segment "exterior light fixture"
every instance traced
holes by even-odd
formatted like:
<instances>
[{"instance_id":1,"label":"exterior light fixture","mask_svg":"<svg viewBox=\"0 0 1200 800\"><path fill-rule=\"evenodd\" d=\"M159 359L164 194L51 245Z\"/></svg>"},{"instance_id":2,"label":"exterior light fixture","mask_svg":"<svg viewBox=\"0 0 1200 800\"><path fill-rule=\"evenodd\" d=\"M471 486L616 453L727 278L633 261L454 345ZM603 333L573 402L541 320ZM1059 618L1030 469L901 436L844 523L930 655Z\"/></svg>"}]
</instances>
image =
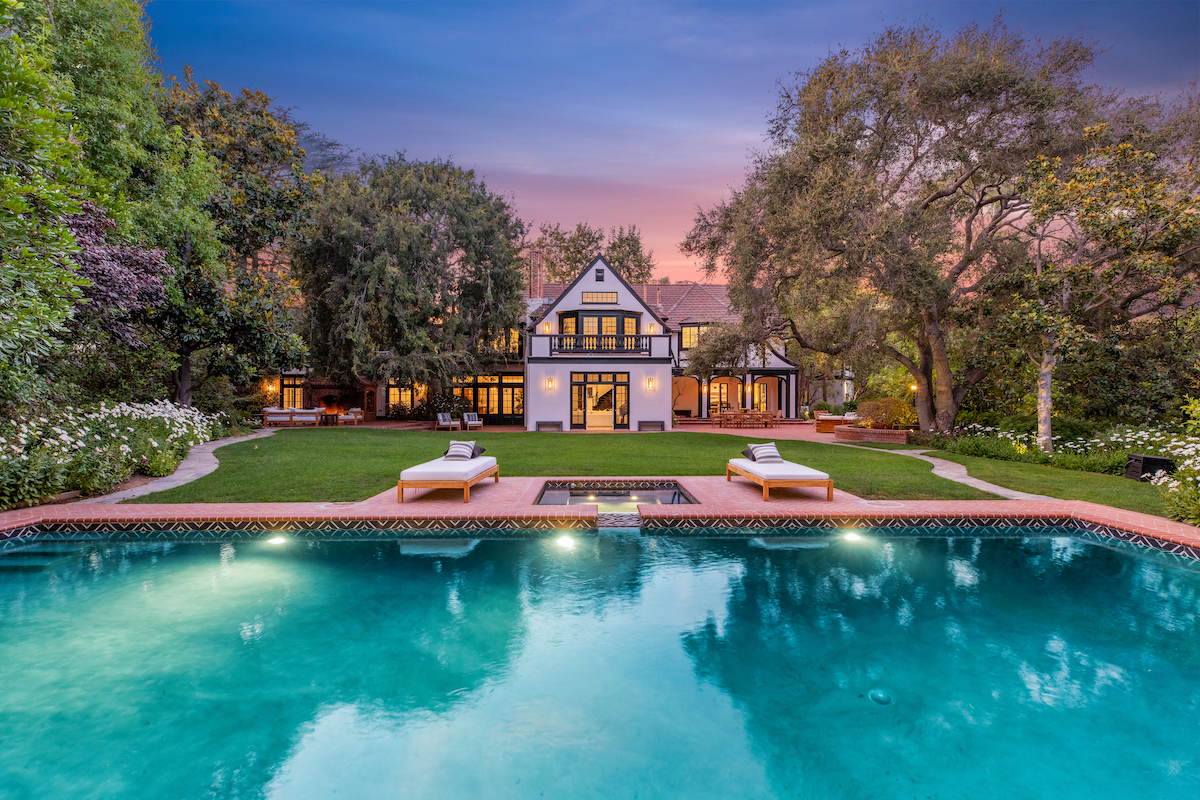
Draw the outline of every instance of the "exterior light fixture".
<instances>
[{"instance_id":1,"label":"exterior light fixture","mask_svg":"<svg viewBox=\"0 0 1200 800\"><path fill-rule=\"evenodd\" d=\"M909 387L910 391L914 391L914 392L918 390L918 385L916 384L911 384Z\"/></svg>"},{"instance_id":2,"label":"exterior light fixture","mask_svg":"<svg viewBox=\"0 0 1200 800\"><path fill-rule=\"evenodd\" d=\"M654 379L648 376L646 384L648 390L653 390L654 386Z\"/></svg>"},{"instance_id":3,"label":"exterior light fixture","mask_svg":"<svg viewBox=\"0 0 1200 800\"><path fill-rule=\"evenodd\" d=\"M649 334L654 334L654 327L656 327L652 324L648 325L648 330Z\"/></svg>"},{"instance_id":4,"label":"exterior light fixture","mask_svg":"<svg viewBox=\"0 0 1200 800\"><path fill-rule=\"evenodd\" d=\"M545 322L543 325L543 332L547 334L551 333L551 326L549 322Z\"/></svg>"},{"instance_id":5,"label":"exterior light fixture","mask_svg":"<svg viewBox=\"0 0 1200 800\"><path fill-rule=\"evenodd\" d=\"M547 378L546 385L547 390L552 390L553 388L553 378Z\"/></svg>"}]
</instances>

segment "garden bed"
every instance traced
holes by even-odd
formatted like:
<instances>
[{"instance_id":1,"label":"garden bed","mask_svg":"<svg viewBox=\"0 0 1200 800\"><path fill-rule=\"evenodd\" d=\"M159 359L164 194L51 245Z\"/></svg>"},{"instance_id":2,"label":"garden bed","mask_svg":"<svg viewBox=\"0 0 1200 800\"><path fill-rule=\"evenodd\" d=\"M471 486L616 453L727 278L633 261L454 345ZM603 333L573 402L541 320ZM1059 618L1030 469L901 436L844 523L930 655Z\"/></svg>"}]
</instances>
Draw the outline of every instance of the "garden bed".
<instances>
[{"instance_id":1,"label":"garden bed","mask_svg":"<svg viewBox=\"0 0 1200 800\"><path fill-rule=\"evenodd\" d=\"M839 425L834 428L834 440L838 442L865 442L906 444L909 431L902 429L883 429L861 428L845 425Z\"/></svg>"}]
</instances>

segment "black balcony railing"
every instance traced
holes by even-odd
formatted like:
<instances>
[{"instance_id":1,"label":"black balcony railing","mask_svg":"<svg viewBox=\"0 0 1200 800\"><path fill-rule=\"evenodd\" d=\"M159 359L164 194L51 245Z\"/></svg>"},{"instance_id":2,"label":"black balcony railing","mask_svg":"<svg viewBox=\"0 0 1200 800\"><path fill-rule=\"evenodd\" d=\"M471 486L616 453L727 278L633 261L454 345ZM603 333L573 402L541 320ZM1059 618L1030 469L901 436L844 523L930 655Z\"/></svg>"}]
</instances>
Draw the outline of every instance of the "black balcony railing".
<instances>
[{"instance_id":1,"label":"black balcony railing","mask_svg":"<svg viewBox=\"0 0 1200 800\"><path fill-rule=\"evenodd\" d=\"M550 349L552 354L567 353L649 353L651 348L651 337L647 335L588 335L551 335L550 340Z\"/></svg>"}]
</instances>

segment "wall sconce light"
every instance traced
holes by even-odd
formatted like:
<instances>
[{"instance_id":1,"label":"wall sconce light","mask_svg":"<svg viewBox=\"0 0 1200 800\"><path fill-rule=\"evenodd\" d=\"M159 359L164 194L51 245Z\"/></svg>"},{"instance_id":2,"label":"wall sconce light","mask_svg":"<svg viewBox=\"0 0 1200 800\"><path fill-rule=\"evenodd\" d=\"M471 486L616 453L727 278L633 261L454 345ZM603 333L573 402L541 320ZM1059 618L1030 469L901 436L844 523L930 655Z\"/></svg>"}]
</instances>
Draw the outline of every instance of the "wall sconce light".
<instances>
[{"instance_id":1,"label":"wall sconce light","mask_svg":"<svg viewBox=\"0 0 1200 800\"><path fill-rule=\"evenodd\" d=\"M653 390L654 386L654 379L651 377L647 377L647 390Z\"/></svg>"},{"instance_id":2,"label":"wall sconce light","mask_svg":"<svg viewBox=\"0 0 1200 800\"><path fill-rule=\"evenodd\" d=\"M551 330L551 326L549 322L545 322L543 325L543 333L549 334Z\"/></svg>"},{"instance_id":3,"label":"wall sconce light","mask_svg":"<svg viewBox=\"0 0 1200 800\"><path fill-rule=\"evenodd\" d=\"M547 378L546 385L547 390L552 390L553 388L553 378Z\"/></svg>"},{"instance_id":4,"label":"wall sconce light","mask_svg":"<svg viewBox=\"0 0 1200 800\"><path fill-rule=\"evenodd\" d=\"M655 326L651 323L648 327L648 330L649 334L654 334L654 330Z\"/></svg>"}]
</instances>

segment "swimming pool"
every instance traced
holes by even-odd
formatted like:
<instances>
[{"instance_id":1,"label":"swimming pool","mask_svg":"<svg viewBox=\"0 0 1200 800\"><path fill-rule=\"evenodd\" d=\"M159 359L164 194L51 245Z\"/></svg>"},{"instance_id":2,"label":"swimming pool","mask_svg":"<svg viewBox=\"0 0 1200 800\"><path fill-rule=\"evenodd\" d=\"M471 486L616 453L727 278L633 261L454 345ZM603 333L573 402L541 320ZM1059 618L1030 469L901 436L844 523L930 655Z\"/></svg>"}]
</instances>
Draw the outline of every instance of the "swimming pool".
<instances>
[{"instance_id":1,"label":"swimming pool","mask_svg":"<svg viewBox=\"0 0 1200 800\"><path fill-rule=\"evenodd\" d=\"M464 540L413 548L411 542L324 542L96 545L55 570L0 575L0 796L93 798L566 797L602 798L1195 797L1200 789L1200 637L1200 568L1155 553L1102 546L1066 536L782 539L768 535L729 540L572 533L530 540Z\"/></svg>"}]
</instances>

